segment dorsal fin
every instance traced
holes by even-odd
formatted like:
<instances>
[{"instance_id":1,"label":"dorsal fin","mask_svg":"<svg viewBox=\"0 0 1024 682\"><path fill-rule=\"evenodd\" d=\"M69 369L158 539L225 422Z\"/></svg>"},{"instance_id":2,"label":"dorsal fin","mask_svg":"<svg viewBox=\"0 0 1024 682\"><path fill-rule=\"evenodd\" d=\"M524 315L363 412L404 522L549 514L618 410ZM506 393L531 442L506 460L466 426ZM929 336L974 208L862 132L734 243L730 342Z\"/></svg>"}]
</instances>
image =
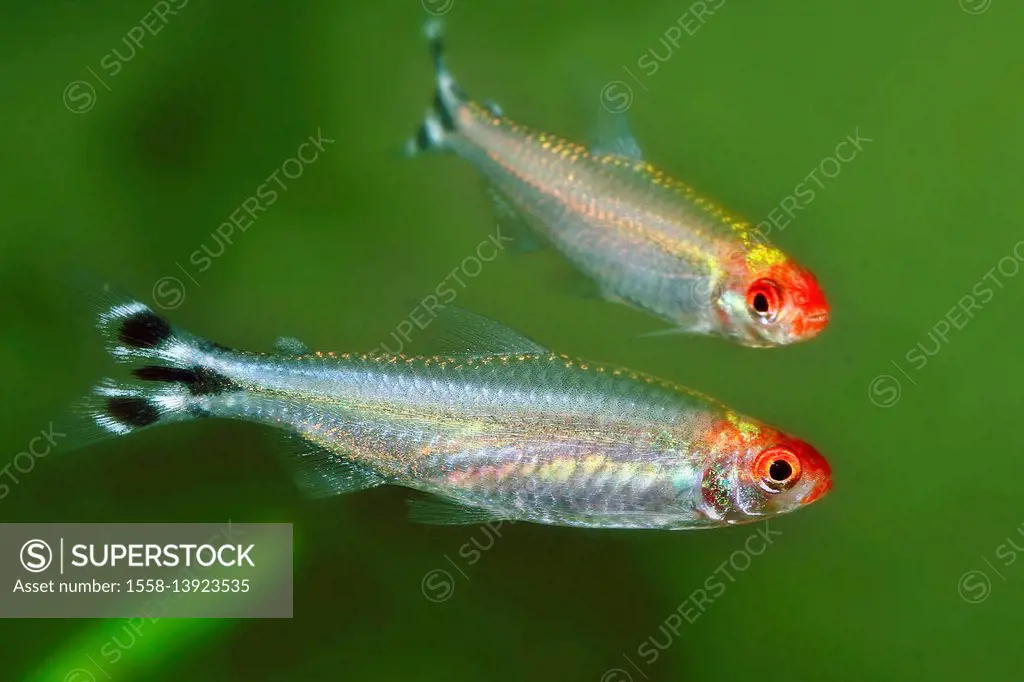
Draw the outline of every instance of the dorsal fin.
<instances>
[{"instance_id":1,"label":"dorsal fin","mask_svg":"<svg viewBox=\"0 0 1024 682\"><path fill-rule=\"evenodd\" d=\"M467 357L479 357L514 354L544 355L551 354L549 349L494 320L458 307L448 306L439 310L434 325L436 329L432 337L424 340L423 347L416 350L425 355L447 355Z\"/></svg>"},{"instance_id":2,"label":"dorsal fin","mask_svg":"<svg viewBox=\"0 0 1024 682\"><path fill-rule=\"evenodd\" d=\"M602 105L599 110L594 132L591 151L594 156L612 155L621 157L633 162L638 162L642 160L642 154L639 144L631 131L625 111L613 111Z\"/></svg>"}]
</instances>

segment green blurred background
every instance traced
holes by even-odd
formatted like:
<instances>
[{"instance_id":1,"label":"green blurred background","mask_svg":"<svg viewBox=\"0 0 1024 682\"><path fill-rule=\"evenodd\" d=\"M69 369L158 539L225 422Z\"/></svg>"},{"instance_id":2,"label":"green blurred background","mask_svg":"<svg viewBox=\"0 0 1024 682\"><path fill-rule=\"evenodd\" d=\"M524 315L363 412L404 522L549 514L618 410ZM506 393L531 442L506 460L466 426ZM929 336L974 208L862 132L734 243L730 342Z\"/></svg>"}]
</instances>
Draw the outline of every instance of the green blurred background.
<instances>
[{"instance_id":1,"label":"green blurred background","mask_svg":"<svg viewBox=\"0 0 1024 682\"><path fill-rule=\"evenodd\" d=\"M132 638L121 620L2 621L0 675L3 680L565 680L1020 679L1024 568L1005 544L1023 526L1020 333L1024 278L1001 275L993 296L918 369L905 356L920 343L934 351L930 330L1024 237L1022 5L1011 0L726 1L649 76L636 64L689 11L687 2L575 0L244 3L190 0L111 75L111 50L131 54L123 40L155 7L150 1L126 1L10 3L0 10L4 203L0 242L3 465L103 372L102 357L74 318L79 305L62 283L69 268L87 268L152 302L155 284L177 276L184 296L169 314L177 324L225 344L265 350L282 333L328 350L372 349L484 239L494 224L474 171L454 157L400 158L400 144L415 128L431 95L431 73L419 29L431 12L446 14L451 68L471 95L493 98L518 120L587 141L604 82L621 79L633 91L628 116L647 158L759 222L854 130L872 140L774 240L815 270L833 305L831 327L814 342L762 352L698 337L639 338L661 324L624 307L576 296L565 267L553 253L503 254L459 292L458 304L492 316L562 352L631 366L695 387L810 440L833 462L834 490L823 502L771 523L778 536L693 623L663 631L665 620L755 532L751 526L699 533L584 531L522 524L506 527L472 566L459 552L468 542L491 543L479 527L425 527L406 522L402 490L382 489L314 503L303 500L281 468L273 435L256 426L207 420L41 459L0 502L2 521L284 521L295 525L295 618L275 621L159 621ZM335 141L206 271L188 261L222 222L318 128ZM439 568L451 576L439 602L427 598L421 586ZM118 661L101 654L117 637Z\"/></svg>"}]
</instances>

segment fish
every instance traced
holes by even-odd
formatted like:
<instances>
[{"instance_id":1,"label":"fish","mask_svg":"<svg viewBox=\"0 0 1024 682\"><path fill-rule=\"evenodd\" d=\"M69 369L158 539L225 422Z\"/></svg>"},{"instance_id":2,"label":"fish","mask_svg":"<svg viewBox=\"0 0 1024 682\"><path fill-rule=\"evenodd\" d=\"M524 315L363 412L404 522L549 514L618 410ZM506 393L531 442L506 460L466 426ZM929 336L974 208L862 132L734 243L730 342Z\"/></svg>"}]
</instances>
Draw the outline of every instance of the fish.
<instances>
[{"instance_id":1,"label":"fish","mask_svg":"<svg viewBox=\"0 0 1024 682\"><path fill-rule=\"evenodd\" d=\"M607 129L617 131L592 148L522 125L507 117L500 106L490 101L480 105L468 97L445 66L441 22L433 21L425 26L436 78L433 101L415 133L404 145L409 157L430 151L451 152L472 164L483 177L500 225L510 233L534 238L521 240L524 245L549 244L594 284L604 299L629 305L672 324L672 329L654 334L687 333L721 337L747 347L775 347L814 338L828 325L829 305L815 275L771 243L749 223L643 159L622 114L604 113Z\"/></svg>"},{"instance_id":2,"label":"fish","mask_svg":"<svg viewBox=\"0 0 1024 682\"><path fill-rule=\"evenodd\" d=\"M102 283L92 315L111 360L127 369L127 377L102 379L74 408L86 441L121 437L161 426L207 418L242 420L282 431L288 444L285 460L300 490L309 498L323 498L391 484L413 490L409 517L416 522L454 525L505 520L574 527L640 529L703 529L746 523L792 511L820 499L831 487L830 466L812 445L735 411L700 393L639 372L559 354L493 320L452 306L437 312L442 331L419 355L316 352L295 338L282 338L266 353L232 349L179 329L141 302Z\"/></svg>"}]
</instances>

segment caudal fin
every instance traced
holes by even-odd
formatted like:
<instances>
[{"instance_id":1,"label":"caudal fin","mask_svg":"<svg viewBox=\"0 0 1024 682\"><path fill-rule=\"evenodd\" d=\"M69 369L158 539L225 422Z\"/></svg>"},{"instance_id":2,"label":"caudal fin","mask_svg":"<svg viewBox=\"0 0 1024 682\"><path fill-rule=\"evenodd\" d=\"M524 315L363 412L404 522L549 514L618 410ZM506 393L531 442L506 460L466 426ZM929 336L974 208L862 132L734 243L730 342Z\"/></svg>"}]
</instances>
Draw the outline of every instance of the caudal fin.
<instances>
[{"instance_id":1,"label":"caudal fin","mask_svg":"<svg viewBox=\"0 0 1024 682\"><path fill-rule=\"evenodd\" d=\"M127 366L127 378L103 378L88 395L74 406L74 445L80 445L115 436L125 435L157 425L188 420L204 416L198 398L233 389L232 382L209 368L208 358L214 345L175 328L164 318L139 301L116 291L108 284L97 285L89 297L93 306L94 323L104 340L107 352L115 363Z\"/></svg>"},{"instance_id":2,"label":"caudal fin","mask_svg":"<svg viewBox=\"0 0 1024 682\"><path fill-rule=\"evenodd\" d=\"M458 107L466 101L466 97L444 65L443 53L442 24L440 20L433 20L426 24L424 32L427 38L435 72L435 91L432 105L427 111L415 135L406 142L405 149L407 155L413 156L425 151L445 149L447 145L447 139L456 132L456 124L455 113Z\"/></svg>"}]
</instances>

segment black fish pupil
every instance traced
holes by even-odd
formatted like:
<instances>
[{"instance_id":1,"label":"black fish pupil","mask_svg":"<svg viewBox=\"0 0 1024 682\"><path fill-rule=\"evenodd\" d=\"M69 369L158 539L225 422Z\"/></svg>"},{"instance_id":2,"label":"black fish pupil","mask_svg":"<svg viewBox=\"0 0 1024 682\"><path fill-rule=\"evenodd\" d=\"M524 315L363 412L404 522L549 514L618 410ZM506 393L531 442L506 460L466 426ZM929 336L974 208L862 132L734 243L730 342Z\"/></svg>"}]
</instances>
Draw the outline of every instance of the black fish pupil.
<instances>
[{"instance_id":1,"label":"black fish pupil","mask_svg":"<svg viewBox=\"0 0 1024 682\"><path fill-rule=\"evenodd\" d=\"M769 312L769 304L766 296L762 293L757 293L754 298L753 302L753 306L756 311L763 314Z\"/></svg>"},{"instance_id":2,"label":"black fish pupil","mask_svg":"<svg viewBox=\"0 0 1024 682\"><path fill-rule=\"evenodd\" d=\"M792 467L787 461L779 459L772 462L769 468L769 475L771 479L777 482L782 482L787 480L792 474Z\"/></svg>"}]
</instances>

